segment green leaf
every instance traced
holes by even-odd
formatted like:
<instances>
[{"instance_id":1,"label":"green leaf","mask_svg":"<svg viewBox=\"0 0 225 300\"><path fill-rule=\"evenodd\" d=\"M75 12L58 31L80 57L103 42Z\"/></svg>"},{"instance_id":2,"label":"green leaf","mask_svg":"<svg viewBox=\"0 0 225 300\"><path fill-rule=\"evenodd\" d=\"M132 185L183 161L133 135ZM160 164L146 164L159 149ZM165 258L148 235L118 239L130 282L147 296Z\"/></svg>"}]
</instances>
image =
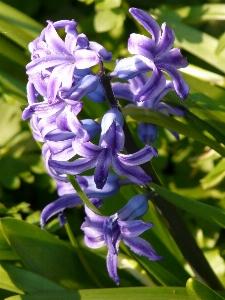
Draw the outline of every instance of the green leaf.
<instances>
[{"instance_id":1,"label":"green leaf","mask_svg":"<svg viewBox=\"0 0 225 300\"><path fill-rule=\"evenodd\" d=\"M1 33L21 46L25 49L27 49L28 43L30 42L37 37L42 29L42 26L37 22L25 14L6 4L0 1L0 29Z\"/></svg>"},{"instance_id":2,"label":"green leaf","mask_svg":"<svg viewBox=\"0 0 225 300\"><path fill-rule=\"evenodd\" d=\"M103 10L115 8L120 7L121 3L121 0L98 0L97 2L96 0L95 9L98 10Z\"/></svg>"},{"instance_id":3,"label":"green leaf","mask_svg":"<svg viewBox=\"0 0 225 300\"><path fill-rule=\"evenodd\" d=\"M0 177L0 183L6 187L10 189L15 189L19 188L20 184L20 179L19 177L20 173L24 172L27 170L27 166L22 162L21 161L10 156L4 156L0 161L0 170L1 168ZM10 165L10 169L9 167Z\"/></svg>"},{"instance_id":4,"label":"green leaf","mask_svg":"<svg viewBox=\"0 0 225 300\"><path fill-rule=\"evenodd\" d=\"M5 238L5 237L2 231L0 229L0 260L19 260L19 258L14 251L13 251Z\"/></svg>"},{"instance_id":5,"label":"green leaf","mask_svg":"<svg viewBox=\"0 0 225 300\"><path fill-rule=\"evenodd\" d=\"M5 236L5 237L12 248L22 261L27 270L36 273L61 285L69 289L85 288L96 287L96 286L92 281L88 274L83 267L81 262L76 252L66 244L54 236L29 223L11 218L3 218L1 221L1 229Z\"/></svg>"},{"instance_id":6,"label":"green leaf","mask_svg":"<svg viewBox=\"0 0 225 300\"><path fill-rule=\"evenodd\" d=\"M183 77L191 87L191 91L187 99L181 103L180 99L174 93L170 93L166 96L176 104L184 107L187 109L187 113L192 112L190 113L194 115L203 121L208 128L204 128L211 133L215 138L219 142L225 143L225 134L223 129L223 125L225 118L225 105L224 101L225 95L225 91L218 87L210 85L209 84L191 76L184 73ZM215 129L214 133L210 131L210 127ZM216 132L221 134L215 136Z\"/></svg>"},{"instance_id":7,"label":"green leaf","mask_svg":"<svg viewBox=\"0 0 225 300\"><path fill-rule=\"evenodd\" d=\"M67 174L67 177L70 182L81 199L84 203L86 205L94 212L99 215L101 215L101 214L97 208L93 204L89 199L82 189L81 188L76 179L75 176Z\"/></svg>"},{"instance_id":8,"label":"green leaf","mask_svg":"<svg viewBox=\"0 0 225 300\"><path fill-rule=\"evenodd\" d=\"M116 27L121 27L123 24L125 17L124 11L122 10L118 10L115 12L111 10L107 9L108 10L104 10L100 11L95 15L94 20L94 27L97 32L106 32L111 30L115 28Z\"/></svg>"},{"instance_id":9,"label":"green leaf","mask_svg":"<svg viewBox=\"0 0 225 300\"><path fill-rule=\"evenodd\" d=\"M201 21L218 20L225 20L225 5L223 4L212 3L200 5L196 5L184 7L183 7L174 11L179 14L180 17L185 19L185 22L197 22Z\"/></svg>"},{"instance_id":10,"label":"green leaf","mask_svg":"<svg viewBox=\"0 0 225 300\"><path fill-rule=\"evenodd\" d=\"M150 276L152 278L160 285L171 286L183 286L183 284L181 280L175 276L161 265L157 262L148 260L147 258L141 256L141 257L134 255L134 256L139 263L145 270Z\"/></svg>"},{"instance_id":11,"label":"green leaf","mask_svg":"<svg viewBox=\"0 0 225 300\"><path fill-rule=\"evenodd\" d=\"M183 68L181 71L182 73L187 74L193 77L209 83L212 85L215 84L222 87L225 87L225 77L218 74L207 70L192 64L189 64L187 68Z\"/></svg>"},{"instance_id":12,"label":"green leaf","mask_svg":"<svg viewBox=\"0 0 225 300\"><path fill-rule=\"evenodd\" d=\"M225 67L225 53L223 52L218 55L214 54L218 44L218 40L215 38L209 35L191 27L181 22L180 17L174 12L166 10L161 10L160 21L167 23L167 26L171 27L175 31L176 39L176 46L185 50L213 66L224 73Z\"/></svg>"},{"instance_id":13,"label":"green leaf","mask_svg":"<svg viewBox=\"0 0 225 300\"><path fill-rule=\"evenodd\" d=\"M192 278L190 278L187 282L187 286L186 284L188 295L189 295L191 299L198 300L220 300L225 299L225 298L224 298L210 288L196 279Z\"/></svg>"},{"instance_id":14,"label":"green leaf","mask_svg":"<svg viewBox=\"0 0 225 300\"><path fill-rule=\"evenodd\" d=\"M214 223L224 228L225 228L225 210L220 208L215 207L189 198L178 194L160 186L156 184L152 183L151 182L150 186L153 190L165 199L176 206L184 210L197 217L204 219L209 222Z\"/></svg>"},{"instance_id":15,"label":"green leaf","mask_svg":"<svg viewBox=\"0 0 225 300\"><path fill-rule=\"evenodd\" d=\"M0 288L4 289L21 294L26 293L35 293L49 291L55 291L55 290L59 291L66 290L63 287L41 276L26 270L20 267L17 267L8 263L1 262L0 267Z\"/></svg>"},{"instance_id":16,"label":"green leaf","mask_svg":"<svg viewBox=\"0 0 225 300\"><path fill-rule=\"evenodd\" d=\"M1 43L0 52L1 54L7 57L11 60L23 66L24 67L29 61L27 54L26 56L24 50L22 49L14 43L7 38L2 35L0 35L0 45ZM16 52L16 56L15 54Z\"/></svg>"},{"instance_id":17,"label":"green leaf","mask_svg":"<svg viewBox=\"0 0 225 300\"><path fill-rule=\"evenodd\" d=\"M220 38L219 38L217 47L215 51L215 54L218 55L224 50L225 46L225 33L223 33Z\"/></svg>"},{"instance_id":18,"label":"green leaf","mask_svg":"<svg viewBox=\"0 0 225 300\"><path fill-rule=\"evenodd\" d=\"M6 299L7 300L100 300L113 300L117 299L124 300L135 300L139 299L144 300L188 300L189 298L185 288L171 287L136 287L131 287L129 288L99 289L94 290L92 289L88 290L84 290L63 292L59 292L45 293L29 295L13 296Z\"/></svg>"},{"instance_id":19,"label":"green leaf","mask_svg":"<svg viewBox=\"0 0 225 300\"><path fill-rule=\"evenodd\" d=\"M189 123L187 124L183 123L168 116L158 111L152 109L148 109L140 107L126 107L122 109L122 110L127 122L133 121L138 122L143 122L152 123L174 131L197 140L209 146L215 150L223 156L225 156L225 149L218 143L204 134L205 126L202 124L198 124L202 126L195 127L197 126L191 122L187 118L184 122Z\"/></svg>"},{"instance_id":20,"label":"green leaf","mask_svg":"<svg viewBox=\"0 0 225 300\"><path fill-rule=\"evenodd\" d=\"M205 177L200 180L202 187L205 189L213 187L221 182L225 177L225 158L222 158L219 162Z\"/></svg>"}]
</instances>

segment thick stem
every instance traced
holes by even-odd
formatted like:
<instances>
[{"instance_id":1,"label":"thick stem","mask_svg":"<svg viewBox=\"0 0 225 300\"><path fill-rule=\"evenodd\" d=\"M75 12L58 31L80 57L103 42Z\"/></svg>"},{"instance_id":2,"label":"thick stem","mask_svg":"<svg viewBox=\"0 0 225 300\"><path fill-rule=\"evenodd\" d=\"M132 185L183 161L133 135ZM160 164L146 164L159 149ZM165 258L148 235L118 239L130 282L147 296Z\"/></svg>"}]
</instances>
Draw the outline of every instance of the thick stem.
<instances>
[{"instance_id":1,"label":"thick stem","mask_svg":"<svg viewBox=\"0 0 225 300\"><path fill-rule=\"evenodd\" d=\"M203 282L210 287L217 290L223 290L223 286L211 268L203 253L197 244L194 238L186 226L179 214L176 207L157 194L154 198L153 203L162 216L164 221L170 232L185 258L191 267L195 274L197 278ZM116 108L122 112L114 96L110 82L110 79L102 72L100 79L104 92L109 104L110 108ZM133 153L139 150L126 122L124 120L124 126L123 126L125 137L125 149L127 153ZM159 185L163 185L162 184L155 171L151 163L146 163L141 166L147 174L152 178L153 182ZM144 186L144 187L148 193L150 190L148 186Z\"/></svg>"}]
</instances>

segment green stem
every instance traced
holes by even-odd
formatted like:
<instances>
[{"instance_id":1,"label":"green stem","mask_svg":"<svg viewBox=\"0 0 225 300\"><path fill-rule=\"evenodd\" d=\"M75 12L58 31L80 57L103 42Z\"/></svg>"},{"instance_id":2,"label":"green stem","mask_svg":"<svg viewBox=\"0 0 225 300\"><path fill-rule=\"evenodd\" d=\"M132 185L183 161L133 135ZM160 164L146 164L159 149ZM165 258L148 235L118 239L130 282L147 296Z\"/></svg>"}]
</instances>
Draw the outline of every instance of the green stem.
<instances>
[{"instance_id":1,"label":"green stem","mask_svg":"<svg viewBox=\"0 0 225 300\"><path fill-rule=\"evenodd\" d=\"M161 215L167 227L181 251L187 261L191 267L195 274L198 279L203 282L210 287L217 290L224 290L223 286L211 268L203 253L197 244L194 238L186 226L183 220L180 216L175 206L167 201L162 197L158 195L151 199L156 208ZM125 148L128 153L133 153L139 150L134 140L132 135L126 122L125 122L123 127L125 135ZM151 163L148 162L142 165L142 167L147 174L151 177L153 182L161 186L163 186L160 180ZM150 190L149 186L143 186L148 193Z\"/></svg>"},{"instance_id":2,"label":"green stem","mask_svg":"<svg viewBox=\"0 0 225 300\"><path fill-rule=\"evenodd\" d=\"M84 256L82 252L82 250L79 246L75 237L68 222L68 220L65 225L65 228L71 244L76 250L79 257L84 267L91 278L95 283L98 287L102 288L104 287L95 275L89 265Z\"/></svg>"},{"instance_id":3,"label":"green stem","mask_svg":"<svg viewBox=\"0 0 225 300\"><path fill-rule=\"evenodd\" d=\"M83 191L77 181L75 177L72 175L67 174L67 177L70 182L74 188L77 193L84 203L86 205L93 211L97 214L100 215L102 214L99 211L93 204L89 199L85 193Z\"/></svg>"},{"instance_id":4,"label":"green stem","mask_svg":"<svg viewBox=\"0 0 225 300\"><path fill-rule=\"evenodd\" d=\"M223 286L211 268L203 253L198 246L194 238L191 234L183 220L180 216L175 206L165 200L165 199L158 195L154 197L153 203L158 211L159 211L163 219L171 234L184 256L188 263L189 263L197 278L204 282L205 284L214 289L223 290ZM116 108L122 113L117 101L114 96L110 82L110 78L107 79L107 76L104 74L103 63L101 67L103 76L102 77L101 83L110 108ZM124 147L127 153L131 154L140 151L135 141L124 118L124 123L123 128L125 136L125 145ZM142 165L143 170L151 177L153 182L157 184L162 186L161 182L151 163L146 163ZM146 192L150 192L152 190L146 185L144 185Z\"/></svg>"}]
</instances>

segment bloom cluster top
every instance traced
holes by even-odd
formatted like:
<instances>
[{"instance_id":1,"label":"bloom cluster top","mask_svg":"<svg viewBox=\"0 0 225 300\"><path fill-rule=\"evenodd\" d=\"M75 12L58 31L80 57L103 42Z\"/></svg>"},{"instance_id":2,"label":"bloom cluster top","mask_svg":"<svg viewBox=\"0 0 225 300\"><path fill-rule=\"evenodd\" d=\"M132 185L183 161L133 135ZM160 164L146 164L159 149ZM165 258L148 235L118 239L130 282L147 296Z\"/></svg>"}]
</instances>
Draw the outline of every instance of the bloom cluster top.
<instances>
[{"instance_id":1,"label":"bloom cluster top","mask_svg":"<svg viewBox=\"0 0 225 300\"><path fill-rule=\"evenodd\" d=\"M27 86L28 107L23 111L22 119L29 118L34 138L38 141L43 143L42 151L47 171L57 182L59 198L45 207L41 215L41 225L44 226L49 218L57 214L62 226L66 221L63 213L66 208L75 207L83 202L68 180L67 174L74 175L79 185L96 207L102 206L102 200L119 192L121 186L127 184L136 184L143 185L150 182L151 178L140 166L157 156L157 151L151 144L156 140L158 132L155 124L142 122L138 124L138 136L145 146L140 150L131 154L124 151L126 135L123 127L124 119L115 97L127 100L134 106L141 106L157 110L167 115L175 114L182 117L183 111L164 103L162 99L169 91L174 90L183 100L188 96L189 88L177 70L187 66L186 60L181 54L179 48L171 49L175 38L173 30L163 24L161 28L149 14L137 8L131 8L129 13L150 33L151 38L143 35L132 33L128 41L128 51L135 56L121 59L117 62L114 71L106 76L104 69L104 61L109 62L113 55L97 42L89 41L85 34L76 32L77 23L73 20L66 20L54 22L48 21L48 25L41 33L29 46L31 54L31 61L26 68L29 79ZM117 272L119 243L121 239L136 253L145 256L151 260L161 260L150 244L138 236L147 229L151 228L153 224L138 220L148 209L148 198L143 195L136 195L120 211L109 217L99 216L85 206L86 218L81 228L84 232L86 245L91 248L108 247L107 266L110 277L119 285L119 280ZM78 116L88 98L90 101L100 102L109 101L109 110L101 118L101 123L91 119L80 119ZM59 36L57 30L62 28L66 31L64 40ZM96 74L92 72L92 67L99 64L100 71ZM83 176L83 172L94 169L92 176ZM165 72L169 74L172 80L166 80ZM125 82L116 82L116 78L127 80ZM92 141L97 138L99 142L97 144Z\"/></svg>"}]
</instances>

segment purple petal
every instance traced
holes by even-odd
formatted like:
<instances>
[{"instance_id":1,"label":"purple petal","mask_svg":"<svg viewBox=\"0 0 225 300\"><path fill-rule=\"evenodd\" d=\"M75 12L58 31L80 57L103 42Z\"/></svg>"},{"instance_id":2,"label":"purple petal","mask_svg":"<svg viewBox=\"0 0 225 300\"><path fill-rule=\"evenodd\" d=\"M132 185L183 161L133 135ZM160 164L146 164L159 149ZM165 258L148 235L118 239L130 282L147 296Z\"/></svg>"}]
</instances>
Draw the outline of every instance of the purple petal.
<instances>
[{"instance_id":1,"label":"purple petal","mask_svg":"<svg viewBox=\"0 0 225 300\"><path fill-rule=\"evenodd\" d=\"M147 58L153 61L154 61L155 53L156 49L155 48L155 42L151 39L143 35L132 33L134 34L131 34L129 39L128 42L128 50L131 54L135 54L142 55Z\"/></svg>"},{"instance_id":2,"label":"purple petal","mask_svg":"<svg viewBox=\"0 0 225 300\"><path fill-rule=\"evenodd\" d=\"M65 195L60 197L60 198L46 206L43 210L41 214L41 224L42 228L46 223L49 218L58 213L63 211L63 210L67 208L71 208L83 203L82 202L81 198L78 195L74 193L74 194Z\"/></svg>"},{"instance_id":3,"label":"purple petal","mask_svg":"<svg viewBox=\"0 0 225 300\"><path fill-rule=\"evenodd\" d=\"M70 25L69 24L65 26L66 37L65 38L65 47L68 51L69 53L73 54L76 46L77 37L78 33L76 29L76 25L77 25L75 21L73 20L71 20L75 23Z\"/></svg>"},{"instance_id":4,"label":"purple petal","mask_svg":"<svg viewBox=\"0 0 225 300\"><path fill-rule=\"evenodd\" d=\"M52 169L49 165L49 161L51 160L51 156L52 156L49 148L47 144L48 143L45 143L42 148L42 154L44 157L44 161L46 169L50 176L56 180L60 181L64 181L67 182L68 180L65 175L63 175L59 174L56 170Z\"/></svg>"},{"instance_id":5,"label":"purple petal","mask_svg":"<svg viewBox=\"0 0 225 300\"><path fill-rule=\"evenodd\" d=\"M93 92L92 92L86 95L89 99L95 102L104 102L105 100L105 95L103 91L102 87L99 83L97 87Z\"/></svg>"},{"instance_id":6,"label":"purple petal","mask_svg":"<svg viewBox=\"0 0 225 300\"><path fill-rule=\"evenodd\" d=\"M122 221L130 220L134 220L139 218L143 216L148 210L148 201L146 196L142 194L140 194L131 198L129 202L120 210L119 210L117 214L118 214L119 220L124 220Z\"/></svg>"},{"instance_id":7,"label":"purple petal","mask_svg":"<svg viewBox=\"0 0 225 300\"><path fill-rule=\"evenodd\" d=\"M118 175L123 176L127 176L129 179L135 183L139 184L143 184L151 182L151 178L145 173L141 167L137 166L130 166L121 162L118 158L116 154L112 156L112 165L114 170Z\"/></svg>"},{"instance_id":8,"label":"purple petal","mask_svg":"<svg viewBox=\"0 0 225 300\"><path fill-rule=\"evenodd\" d=\"M52 130L48 133L47 133L45 137L47 139L45 140L56 141L60 141L69 139L73 139L75 137L73 133L69 132L65 132L60 130L56 127L56 128ZM41 122L43 120L42 118Z\"/></svg>"},{"instance_id":9,"label":"purple petal","mask_svg":"<svg viewBox=\"0 0 225 300\"><path fill-rule=\"evenodd\" d=\"M111 61L112 57L112 53L107 51L104 47L96 42L90 42L89 45L89 49L93 51L99 55L102 59L108 62Z\"/></svg>"},{"instance_id":10,"label":"purple petal","mask_svg":"<svg viewBox=\"0 0 225 300\"><path fill-rule=\"evenodd\" d=\"M66 93L63 93L63 98L68 98L76 101L80 101L84 96L92 92L97 88L99 83L99 79L96 76L92 75L86 75L83 79L78 82L71 90Z\"/></svg>"},{"instance_id":11,"label":"purple petal","mask_svg":"<svg viewBox=\"0 0 225 300\"><path fill-rule=\"evenodd\" d=\"M94 176L88 176L84 177L88 180L88 186L85 192L90 198L94 197L101 198L107 198L114 195L118 192L120 188L119 181L119 177L111 173L109 173L107 179L107 180L104 186L101 190L97 188L95 183L94 180Z\"/></svg>"},{"instance_id":12,"label":"purple petal","mask_svg":"<svg viewBox=\"0 0 225 300\"><path fill-rule=\"evenodd\" d=\"M153 17L152 17L147 13L140 9L134 8L130 8L129 11L136 20L152 35L152 38L155 42L157 45L160 35L161 31L159 26Z\"/></svg>"},{"instance_id":13,"label":"purple petal","mask_svg":"<svg viewBox=\"0 0 225 300\"><path fill-rule=\"evenodd\" d=\"M64 31L68 32L68 28L71 29L76 28L77 24L77 22L72 19L73 20L63 20L57 21L52 23L55 29L64 28L65 26L66 30Z\"/></svg>"},{"instance_id":14,"label":"purple petal","mask_svg":"<svg viewBox=\"0 0 225 300\"><path fill-rule=\"evenodd\" d=\"M23 112L22 117L24 120L30 117L34 114L41 118L46 117L48 117L60 112L61 111L65 108L66 104L64 101L60 101L58 100L51 104L50 104L46 101L45 101L41 103L35 103L26 108Z\"/></svg>"},{"instance_id":15,"label":"purple petal","mask_svg":"<svg viewBox=\"0 0 225 300\"><path fill-rule=\"evenodd\" d=\"M118 220L118 222L122 236L122 238L125 237L129 238L130 237L135 237L141 234L145 231L153 227L154 226L152 223L148 223L141 220L127 221L122 221Z\"/></svg>"},{"instance_id":16,"label":"purple petal","mask_svg":"<svg viewBox=\"0 0 225 300\"><path fill-rule=\"evenodd\" d=\"M49 147L52 154L55 154L61 152L61 151L66 149L67 148L72 146L72 140L65 140L61 141L47 141L47 143Z\"/></svg>"},{"instance_id":17,"label":"purple petal","mask_svg":"<svg viewBox=\"0 0 225 300\"><path fill-rule=\"evenodd\" d=\"M114 280L117 285L119 285L120 282L119 279L117 272L118 261L118 257L117 254L108 253L107 256L107 269L110 277Z\"/></svg>"},{"instance_id":18,"label":"purple petal","mask_svg":"<svg viewBox=\"0 0 225 300\"><path fill-rule=\"evenodd\" d=\"M152 75L148 81L134 97L134 101L139 102L147 100L148 98L152 98L156 96L161 92L164 87L166 83L166 78L164 74L161 71L154 67L154 69Z\"/></svg>"},{"instance_id":19,"label":"purple petal","mask_svg":"<svg viewBox=\"0 0 225 300\"><path fill-rule=\"evenodd\" d=\"M154 124L144 122L140 122L138 125L138 136L141 141L146 145L152 144L156 139L158 134L158 130L156 125Z\"/></svg>"},{"instance_id":20,"label":"purple petal","mask_svg":"<svg viewBox=\"0 0 225 300\"><path fill-rule=\"evenodd\" d=\"M188 63L185 57L184 58L180 52L180 49L176 48L175 48L160 56L157 56L155 60L155 64L157 68L162 69L163 69L164 64L165 66L169 65L171 67L176 68L174 69L184 68L188 66Z\"/></svg>"},{"instance_id":21,"label":"purple petal","mask_svg":"<svg viewBox=\"0 0 225 300\"><path fill-rule=\"evenodd\" d=\"M106 148L110 148L115 149L116 137L116 123L114 120L113 122L110 126L105 134L101 136L100 145L101 147Z\"/></svg>"},{"instance_id":22,"label":"purple petal","mask_svg":"<svg viewBox=\"0 0 225 300\"><path fill-rule=\"evenodd\" d=\"M118 61L114 70L111 76L116 77L123 79L130 79L134 77L140 73L145 72L151 71L153 67L153 65L151 62L151 61L144 60L144 57L142 56L135 55L135 56L122 59Z\"/></svg>"},{"instance_id":23,"label":"purple petal","mask_svg":"<svg viewBox=\"0 0 225 300\"><path fill-rule=\"evenodd\" d=\"M130 86L130 88L133 93L133 94L137 94L140 89L146 84L149 78L147 74L145 73L141 73L139 74L133 78L129 80Z\"/></svg>"},{"instance_id":24,"label":"purple petal","mask_svg":"<svg viewBox=\"0 0 225 300\"><path fill-rule=\"evenodd\" d=\"M108 110L103 117L101 123L101 128L102 130L101 135L104 135L108 130L111 125L115 120L116 124L121 124L119 125L123 126L124 119L123 116L119 110L115 108Z\"/></svg>"},{"instance_id":25,"label":"purple petal","mask_svg":"<svg viewBox=\"0 0 225 300\"><path fill-rule=\"evenodd\" d=\"M132 92L130 88L130 84L126 83L114 82L112 83L112 87L115 98L120 98L125 99L131 101L133 101L134 94Z\"/></svg>"},{"instance_id":26,"label":"purple petal","mask_svg":"<svg viewBox=\"0 0 225 300\"><path fill-rule=\"evenodd\" d=\"M90 139L90 137L86 130L84 128L82 124L78 119L74 113L73 110L72 106L69 106L68 104L67 116L66 114L67 118L68 126L70 129L69 131L71 131L83 142L89 141Z\"/></svg>"},{"instance_id":27,"label":"purple petal","mask_svg":"<svg viewBox=\"0 0 225 300\"><path fill-rule=\"evenodd\" d=\"M36 74L29 75L29 81L33 83L35 88L38 94L39 93L41 96L46 97L47 95L47 85L44 78L42 73L34 73ZM28 99L29 101L29 98Z\"/></svg>"},{"instance_id":28,"label":"purple petal","mask_svg":"<svg viewBox=\"0 0 225 300\"><path fill-rule=\"evenodd\" d=\"M163 259L162 257L157 255L157 254L153 248L148 242L143 239L139 237L128 237L130 238L123 237L123 241L132 251L141 256L145 256L146 257L150 260L157 261L157 260L161 260Z\"/></svg>"},{"instance_id":29,"label":"purple petal","mask_svg":"<svg viewBox=\"0 0 225 300\"><path fill-rule=\"evenodd\" d=\"M81 139L76 138L73 142L73 147L77 154L84 157L89 158L94 158L98 156L101 153L102 149L101 147L97 146L94 144L90 142L85 142L85 143L80 140Z\"/></svg>"},{"instance_id":30,"label":"purple petal","mask_svg":"<svg viewBox=\"0 0 225 300\"><path fill-rule=\"evenodd\" d=\"M159 103L158 107L158 111L163 113L167 115L175 115L180 117L185 115L184 111L181 109L174 107L167 105L169 104L163 103Z\"/></svg>"},{"instance_id":31,"label":"purple petal","mask_svg":"<svg viewBox=\"0 0 225 300\"><path fill-rule=\"evenodd\" d=\"M108 175L111 163L111 156L112 150L110 149L104 148L98 158L98 162L95 169L94 176L94 180L98 189L102 189L104 186L106 182Z\"/></svg>"},{"instance_id":32,"label":"purple petal","mask_svg":"<svg viewBox=\"0 0 225 300\"><path fill-rule=\"evenodd\" d=\"M28 75L40 72L44 70L45 69L59 65L64 64L74 64L75 62L75 60L73 56L53 55L48 55L48 56L36 59L27 64L26 68L27 72L26 72Z\"/></svg>"},{"instance_id":33,"label":"purple petal","mask_svg":"<svg viewBox=\"0 0 225 300\"><path fill-rule=\"evenodd\" d=\"M162 55L167 52L171 49L174 43L175 37L174 31L170 28L166 26L166 23L163 23L162 26L162 34L158 44L156 48L156 55L158 56Z\"/></svg>"},{"instance_id":34,"label":"purple petal","mask_svg":"<svg viewBox=\"0 0 225 300\"><path fill-rule=\"evenodd\" d=\"M82 33L78 35L77 38L77 46L79 46L81 48L87 48L89 46L89 42L87 36L84 34Z\"/></svg>"},{"instance_id":35,"label":"purple petal","mask_svg":"<svg viewBox=\"0 0 225 300\"><path fill-rule=\"evenodd\" d=\"M94 226L102 230L103 233L103 227L105 219L105 217L99 215L94 212L85 205L85 211L87 216L86 221L88 223L84 224L89 226L89 222Z\"/></svg>"},{"instance_id":36,"label":"purple petal","mask_svg":"<svg viewBox=\"0 0 225 300\"><path fill-rule=\"evenodd\" d=\"M100 124L95 121L91 119L83 119L85 120L81 120L81 124L82 123L84 128L88 133L91 139L95 137L100 131L101 127Z\"/></svg>"},{"instance_id":37,"label":"purple petal","mask_svg":"<svg viewBox=\"0 0 225 300\"><path fill-rule=\"evenodd\" d=\"M97 54L93 51L84 49L80 49L75 52L74 56L76 63L76 68L79 69L84 69L89 68L93 66L98 64L100 61L100 60Z\"/></svg>"},{"instance_id":38,"label":"purple petal","mask_svg":"<svg viewBox=\"0 0 225 300\"><path fill-rule=\"evenodd\" d=\"M61 54L66 56L71 54L66 50L64 41L60 38L53 25L54 24L49 23L49 24L46 29L45 34L45 39L49 49L53 51L55 53L61 53Z\"/></svg>"},{"instance_id":39,"label":"purple petal","mask_svg":"<svg viewBox=\"0 0 225 300\"><path fill-rule=\"evenodd\" d=\"M147 146L137 152L132 154L123 154L119 153L118 155L118 159L119 159L121 163L131 166L136 166L144 163L150 160L155 156L157 157L158 155L157 149L151 146Z\"/></svg>"},{"instance_id":40,"label":"purple petal","mask_svg":"<svg viewBox=\"0 0 225 300\"><path fill-rule=\"evenodd\" d=\"M98 157L95 157L90 159L91 158L85 159L87 158L80 158L72 162L57 161L51 160L48 161L49 166L58 172L59 172L63 174L68 174L77 175L85 171L94 168L97 163Z\"/></svg>"},{"instance_id":41,"label":"purple petal","mask_svg":"<svg viewBox=\"0 0 225 300\"><path fill-rule=\"evenodd\" d=\"M177 70L172 67L168 66L170 65L165 65L163 69L164 70L171 76L174 84L174 88L176 92L182 99L186 99L188 95L190 89L189 86L184 80L182 76Z\"/></svg>"},{"instance_id":42,"label":"purple petal","mask_svg":"<svg viewBox=\"0 0 225 300\"><path fill-rule=\"evenodd\" d=\"M27 89L27 96L28 102L29 104L33 104L38 102L37 97L37 92L34 86L34 84L29 81L28 80L26 91Z\"/></svg>"},{"instance_id":43,"label":"purple petal","mask_svg":"<svg viewBox=\"0 0 225 300\"><path fill-rule=\"evenodd\" d=\"M102 235L101 235L94 237L89 237L85 234L87 234L87 231L83 230L85 229L81 227L81 229L85 232L84 241L87 247L91 248L92 249L97 249L103 247L105 244L104 236Z\"/></svg>"}]
</instances>

